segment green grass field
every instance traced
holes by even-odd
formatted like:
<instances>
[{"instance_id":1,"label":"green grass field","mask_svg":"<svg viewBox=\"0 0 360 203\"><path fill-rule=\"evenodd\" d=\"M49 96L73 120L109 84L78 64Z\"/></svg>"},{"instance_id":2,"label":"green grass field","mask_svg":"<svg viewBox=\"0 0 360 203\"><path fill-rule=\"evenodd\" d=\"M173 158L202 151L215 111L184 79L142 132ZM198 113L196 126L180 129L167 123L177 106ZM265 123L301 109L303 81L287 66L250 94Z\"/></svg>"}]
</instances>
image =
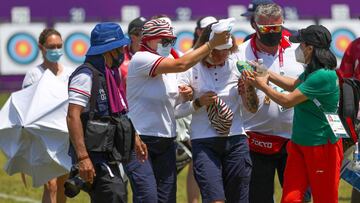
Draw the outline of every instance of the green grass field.
<instances>
[{"instance_id":1,"label":"green grass field","mask_svg":"<svg viewBox=\"0 0 360 203\"><path fill-rule=\"evenodd\" d=\"M7 175L4 170L0 170L0 202L4 203L27 202L25 201L15 200L10 197L24 197L32 199L40 202L42 193L42 187L38 188L31 188L31 180L28 176L27 180L29 187L25 188L22 182L19 174L11 176ZM178 175L177 196L177 203L186 203L186 183L185 183L187 172L187 167ZM342 180L339 190L339 203L346 203L350 202L351 187ZM73 199L68 199L68 203L86 202L90 202L86 194L82 193L77 196ZM277 201L275 202L279 202L281 195L281 189L279 185L278 181L276 181L275 197ZM0 107L4 104L9 95L10 94L0 94ZM0 151L0 165L2 169L7 159ZM129 202L131 202L131 194L129 194Z\"/></svg>"}]
</instances>

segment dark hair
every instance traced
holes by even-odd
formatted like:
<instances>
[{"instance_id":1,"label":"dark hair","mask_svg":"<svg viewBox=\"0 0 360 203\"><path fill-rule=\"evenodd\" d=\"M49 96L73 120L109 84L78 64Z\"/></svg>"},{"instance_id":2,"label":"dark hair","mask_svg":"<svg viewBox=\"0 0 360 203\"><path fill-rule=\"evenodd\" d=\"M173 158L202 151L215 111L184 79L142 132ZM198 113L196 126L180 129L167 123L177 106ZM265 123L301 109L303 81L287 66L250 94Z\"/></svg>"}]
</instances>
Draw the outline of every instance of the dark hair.
<instances>
[{"instance_id":1,"label":"dark hair","mask_svg":"<svg viewBox=\"0 0 360 203\"><path fill-rule=\"evenodd\" d=\"M44 45L48 37L52 35L56 35L60 37L61 38L62 38L60 33L56 30L53 28L45 28L41 33L39 37L38 43L42 45Z\"/></svg>"},{"instance_id":2,"label":"dark hair","mask_svg":"<svg viewBox=\"0 0 360 203\"><path fill-rule=\"evenodd\" d=\"M313 46L312 58L306 69L307 70L307 74L309 74L319 69L323 68L333 70L335 69L337 65L337 61L335 55L331 52L329 48L321 48ZM308 46L308 45L306 42L305 44Z\"/></svg>"},{"instance_id":3,"label":"dark hair","mask_svg":"<svg viewBox=\"0 0 360 203\"><path fill-rule=\"evenodd\" d=\"M200 36L197 34L197 32L200 28L201 30L200 24L201 20L202 20L206 17L202 17L200 18L196 21L196 25L193 35L193 40L192 47L194 47L196 43Z\"/></svg>"}]
</instances>

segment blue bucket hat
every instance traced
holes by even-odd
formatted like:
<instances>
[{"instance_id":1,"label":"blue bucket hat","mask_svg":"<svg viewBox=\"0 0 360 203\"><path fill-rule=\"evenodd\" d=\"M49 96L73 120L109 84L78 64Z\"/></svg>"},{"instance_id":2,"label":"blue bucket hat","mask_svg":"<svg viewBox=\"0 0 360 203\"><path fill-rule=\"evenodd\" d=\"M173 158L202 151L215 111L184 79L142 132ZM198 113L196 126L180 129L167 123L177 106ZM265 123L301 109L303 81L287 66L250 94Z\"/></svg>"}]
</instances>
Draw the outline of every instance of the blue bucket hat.
<instances>
[{"instance_id":1,"label":"blue bucket hat","mask_svg":"<svg viewBox=\"0 0 360 203\"><path fill-rule=\"evenodd\" d=\"M130 44L130 39L126 37L125 36L121 28L118 24L110 22L103 22L105 23L100 23L95 26L91 33L91 37L90 41L91 45L86 55L88 56L102 54L108 51Z\"/></svg>"}]
</instances>

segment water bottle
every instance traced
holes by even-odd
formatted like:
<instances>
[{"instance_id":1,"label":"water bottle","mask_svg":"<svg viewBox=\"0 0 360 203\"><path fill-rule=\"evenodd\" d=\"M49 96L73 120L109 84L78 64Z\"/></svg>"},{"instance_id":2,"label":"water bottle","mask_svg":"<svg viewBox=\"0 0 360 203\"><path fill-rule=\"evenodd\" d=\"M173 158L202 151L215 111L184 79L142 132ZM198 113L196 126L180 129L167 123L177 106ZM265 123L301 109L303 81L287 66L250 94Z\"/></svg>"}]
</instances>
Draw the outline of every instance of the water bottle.
<instances>
[{"instance_id":1,"label":"water bottle","mask_svg":"<svg viewBox=\"0 0 360 203\"><path fill-rule=\"evenodd\" d=\"M236 65L239 72L242 73L242 71L246 70L250 71L254 71L253 67L251 65L244 61L237 61Z\"/></svg>"},{"instance_id":2,"label":"water bottle","mask_svg":"<svg viewBox=\"0 0 360 203\"><path fill-rule=\"evenodd\" d=\"M355 148L353 155L353 159L352 168L354 171L360 171L360 158L359 147L359 143L357 142L356 141Z\"/></svg>"},{"instance_id":3,"label":"water bottle","mask_svg":"<svg viewBox=\"0 0 360 203\"><path fill-rule=\"evenodd\" d=\"M267 72L267 68L263 63L263 59L261 58L257 60L257 63L260 65L256 68L256 72L258 73L258 76L266 76Z\"/></svg>"}]
</instances>

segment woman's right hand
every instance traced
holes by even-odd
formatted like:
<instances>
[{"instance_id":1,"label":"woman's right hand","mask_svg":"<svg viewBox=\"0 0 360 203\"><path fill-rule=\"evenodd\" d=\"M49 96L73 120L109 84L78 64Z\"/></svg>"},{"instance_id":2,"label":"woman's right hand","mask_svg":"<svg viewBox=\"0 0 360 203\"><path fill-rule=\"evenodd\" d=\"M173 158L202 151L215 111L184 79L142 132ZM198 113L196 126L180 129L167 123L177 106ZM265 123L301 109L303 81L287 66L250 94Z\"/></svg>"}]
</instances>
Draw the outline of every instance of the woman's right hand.
<instances>
[{"instance_id":1,"label":"woman's right hand","mask_svg":"<svg viewBox=\"0 0 360 203\"><path fill-rule=\"evenodd\" d=\"M208 106L214 103L217 97L216 93L211 91L209 91L207 92L201 96L200 95L199 101L202 107L203 106Z\"/></svg>"},{"instance_id":2,"label":"woman's right hand","mask_svg":"<svg viewBox=\"0 0 360 203\"><path fill-rule=\"evenodd\" d=\"M226 31L219 33L214 33L214 37L210 40L209 41L211 48L213 48L220 45L227 44L229 39L230 39L231 35L230 32Z\"/></svg>"}]
</instances>

